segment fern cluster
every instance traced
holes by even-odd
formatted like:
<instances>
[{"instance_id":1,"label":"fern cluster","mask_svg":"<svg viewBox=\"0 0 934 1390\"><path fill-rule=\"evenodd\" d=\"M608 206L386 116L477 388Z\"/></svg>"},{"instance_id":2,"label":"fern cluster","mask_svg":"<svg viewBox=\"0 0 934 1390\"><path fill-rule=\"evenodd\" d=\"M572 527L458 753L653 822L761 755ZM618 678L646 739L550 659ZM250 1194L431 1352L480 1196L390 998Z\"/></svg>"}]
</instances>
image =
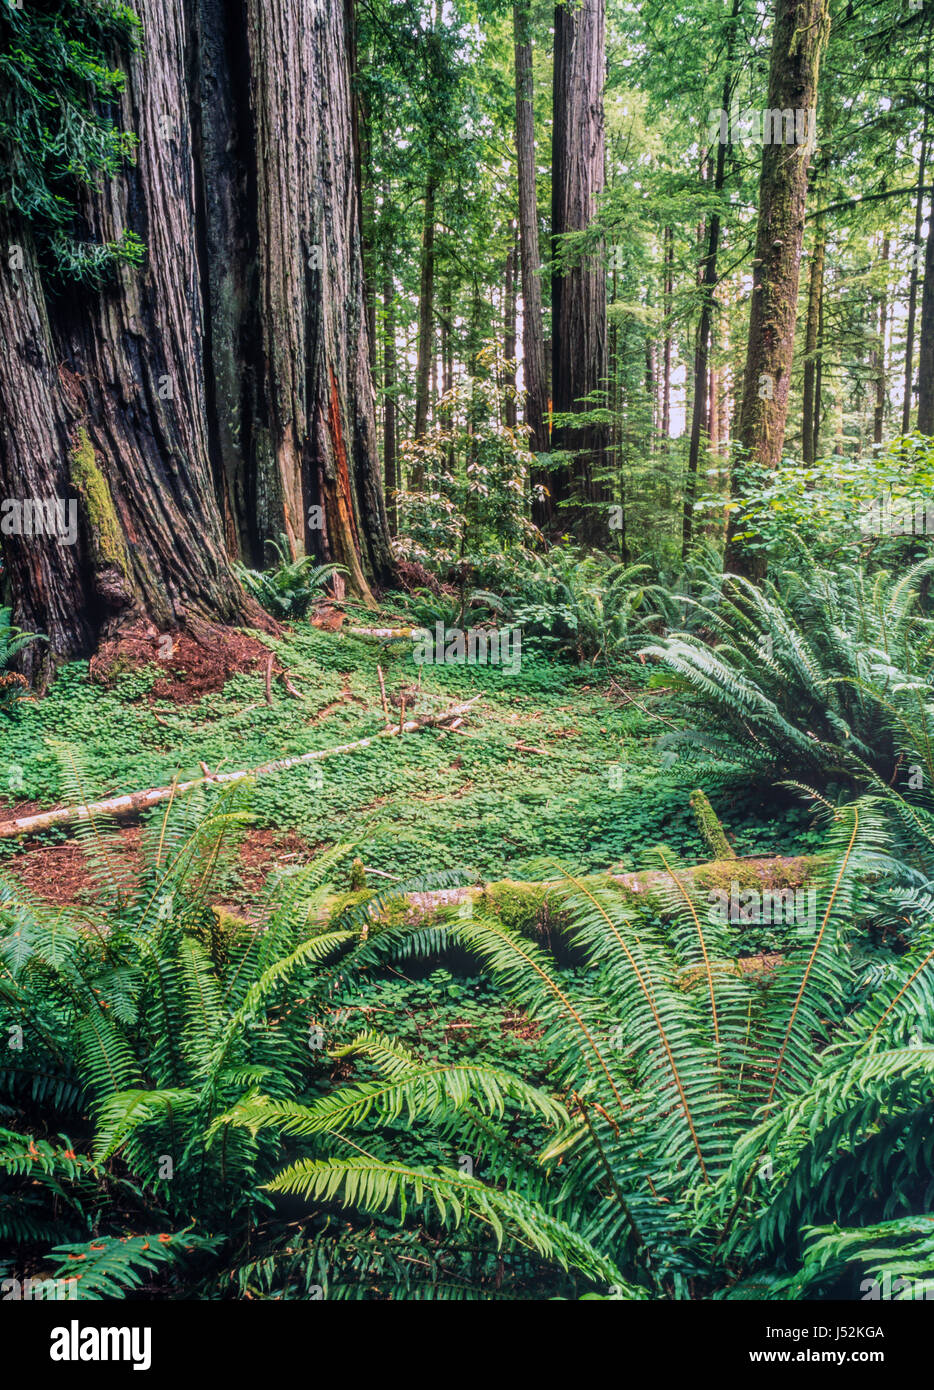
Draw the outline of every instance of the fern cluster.
<instances>
[{"instance_id":1,"label":"fern cluster","mask_svg":"<svg viewBox=\"0 0 934 1390\"><path fill-rule=\"evenodd\" d=\"M747 961L690 877L670 862L660 896L636 911L613 884L564 874L554 891L563 943L586 969L564 969L536 933L507 926L490 910L421 918L396 904L399 891L334 896L327 882L346 846L274 881L248 923L216 911L247 815L244 785L209 803L198 795L174 802L145 832L147 869L140 881L129 878L102 824L81 826L100 905L65 912L30 901L14 880L0 880L0 1024L10 1041L0 1066L0 1241L30 1273L78 1279L79 1297L99 1298L143 1287L150 1296L349 1298L481 1298L543 1296L625 1298L812 1296L902 1264L913 1275L925 1258L934 1113L934 931L919 919L907 949L868 964L854 937L867 880L885 874L889 844L877 801L863 800L831 814L815 921L788 930L782 956ZM456 947L492 975L536 1027L547 1084L539 1087L482 1057L443 1062L414 1056L390 1034L363 1031L342 1048L328 1046L329 1001L345 982ZM62 748L72 796L88 798L79 760Z\"/></svg>"}]
</instances>

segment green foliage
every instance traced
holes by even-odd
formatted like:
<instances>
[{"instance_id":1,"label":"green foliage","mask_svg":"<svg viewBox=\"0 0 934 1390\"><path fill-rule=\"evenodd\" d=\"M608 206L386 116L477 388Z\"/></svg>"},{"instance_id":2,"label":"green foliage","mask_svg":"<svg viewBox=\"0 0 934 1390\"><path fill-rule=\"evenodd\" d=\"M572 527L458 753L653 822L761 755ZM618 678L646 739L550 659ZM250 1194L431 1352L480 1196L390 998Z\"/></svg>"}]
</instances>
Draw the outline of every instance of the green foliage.
<instances>
[{"instance_id":1,"label":"green foliage","mask_svg":"<svg viewBox=\"0 0 934 1390\"><path fill-rule=\"evenodd\" d=\"M24 632L12 625L12 610L7 607L0 607L0 711L10 712L14 709L26 691L26 683L23 677L9 669L13 658L33 640L45 640L34 634Z\"/></svg>"},{"instance_id":2,"label":"green foliage","mask_svg":"<svg viewBox=\"0 0 934 1390\"><path fill-rule=\"evenodd\" d=\"M238 577L243 585L270 614L281 619L303 618L315 602L321 599L328 584L336 574L346 572L344 567L334 563L317 565L311 556L303 555L290 560L288 539L281 534L278 542L267 542L275 554L277 563L269 571L256 571L239 564L235 566Z\"/></svg>"},{"instance_id":3,"label":"green foliage","mask_svg":"<svg viewBox=\"0 0 934 1390\"><path fill-rule=\"evenodd\" d=\"M547 650L588 662L616 660L634 647L636 636L648 632L660 618L653 605L663 597L659 588L647 580L648 565L622 565L599 555L585 553L572 547L554 546L543 554L524 552L518 558L497 562L490 556L480 563L498 587L502 597L479 591L474 598L488 601L511 625L522 628L523 637Z\"/></svg>"},{"instance_id":4,"label":"green foliage","mask_svg":"<svg viewBox=\"0 0 934 1390\"><path fill-rule=\"evenodd\" d=\"M874 505L880 510L886 498L899 516L900 508L911 514L919 507L924 516L934 488L934 441L917 433L893 440L883 451L866 456L825 458L810 466L786 460L778 469L763 470L746 461L740 471L742 486L738 489L737 504L743 506L744 535L751 551L761 550L780 567L802 542L817 559L828 566L840 562L892 569L910 567L930 554L930 535L923 525L904 534L885 535L869 510Z\"/></svg>"},{"instance_id":5,"label":"green foliage","mask_svg":"<svg viewBox=\"0 0 934 1390\"><path fill-rule=\"evenodd\" d=\"M125 85L124 75L111 59L116 50L129 51L138 43L140 21L128 5L111 0L57 0L47 5L0 6L0 142L9 176L3 202L24 219L33 232L40 258L55 279L100 287L118 264L140 265L144 255L143 243L127 228L118 241L107 243L89 239L78 213L80 188L117 175L136 150L136 136L119 128L117 107Z\"/></svg>"},{"instance_id":6,"label":"green foliage","mask_svg":"<svg viewBox=\"0 0 934 1390\"><path fill-rule=\"evenodd\" d=\"M884 984L860 978L849 944L862 874L876 865L884 839L876 809L867 801L840 811L831 824L816 914L765 977L735 960L729 935L673 865L664 921L631 916L611 884L591 889L569 873L559 898L566 939L586 961L586 975L570 980L540 944L482 913L450 921L450 937L472 951L537 1026L553 1098L486 1064L416 1062L391 1038L364 1032L339 1054L374 1062L377 1079L342 1086L311 1106L292 1106L258 1093L218 1121L254 1135L268 1131L332 1143L327 1157L298 1158L277 1175L272 1189L339 1201L374 1213L428 1196L442 1221L514 1222L542 1256L572 1260L612 1297L734 1296L747 1285L769 1279L776 1294L802 1254L795 1232L829 1219L863 1226L904 1208L922 1212L927 1192L931 1102L934 938L926 927L909 957L889 959ZM374 1143L373 1130L404 1118L407 1125L436 1127L460 1151L475 1156L472 1176L442 1168L415 1170ZM524 1146L509 1118L512 1104L554 1131L539 1153Z\"/></svg>"},{"instance_id":7,"label":"green foliage","mask_svg":"<svg viewBox=\"0 0 934 1390\"><path fill-rule=\"evenodd\" d=\"M924 560L897 578L882 569L871 577L862 567L842 565L830 571L803 551L794 567L783 567L759 587L738 576L723 576L715 600L682 599L695 615L695 632L673 632L644 650L668 668L663 681L690 695L691 706L702 713L703 730L687 730L682 741L715 748L718 735L730 738L721 751L740 757L752 772L816 779L824 786L840 779L891 793L893 798L926 806L934 780L931 758L932 710L929 699L934 628L921 596L934 561Z\"/></svg>"},{"instance_id":8,"label":"green foliage","mask_svg":"<svg viewBox=\"0 0 934 1390\"><path fill-rule=\"evenodd\" d=\"M401 536L396 547L401 558L427 561L434 567L455 564L466 554L488 548L507 551L531 542L538 534L526 513L531 492L530 471L535 458L528 451L525 427L503 424L505 402L518 400L515 387L501 385L505 365L495 348L484 348L472 358L471 373L455 382L438 404L439 426L424 438L403 443L404 463L415 478L409 490L400 490L398 500Z\"/></svg>"}]
</instances>

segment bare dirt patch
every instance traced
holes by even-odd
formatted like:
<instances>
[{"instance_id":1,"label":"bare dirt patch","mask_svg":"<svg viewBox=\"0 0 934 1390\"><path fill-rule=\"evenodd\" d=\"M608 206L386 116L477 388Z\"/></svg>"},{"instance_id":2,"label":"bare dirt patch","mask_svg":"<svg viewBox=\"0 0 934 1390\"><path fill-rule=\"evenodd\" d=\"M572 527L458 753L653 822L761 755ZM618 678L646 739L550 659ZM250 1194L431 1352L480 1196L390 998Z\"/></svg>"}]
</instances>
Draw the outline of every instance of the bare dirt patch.
<instances>
[{"instance_id":1,"label":"bare dirt patch","mask_svg":"<svg viewBox=\"0 0 934 1390\"><path fill-rule=\"evenodd\" d=\"M103 642L90 664L90 678L105 686L111 686L119 675L153 665L165 671L152 686L149 698L184 704L196 703L205 694L221 689L233 674L263 669L270 655L269 649L255 638L231 628L199 625L197 631L177 630L160 634L147 624L122 630L117 636Z\"/></svg>"}]
</instances>

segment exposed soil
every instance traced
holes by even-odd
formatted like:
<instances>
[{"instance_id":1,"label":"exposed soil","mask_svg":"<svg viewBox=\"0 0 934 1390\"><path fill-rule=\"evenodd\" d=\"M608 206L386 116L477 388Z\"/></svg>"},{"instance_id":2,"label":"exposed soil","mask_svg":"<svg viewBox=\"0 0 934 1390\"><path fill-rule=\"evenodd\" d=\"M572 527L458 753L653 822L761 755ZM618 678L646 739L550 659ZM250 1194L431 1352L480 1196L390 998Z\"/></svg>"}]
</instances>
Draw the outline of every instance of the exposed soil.
<instances>
[{"instance_id":1,"label":"exposed soil","mask_svg":"<svg viewBox=\"0 0 934 1390\"><path fill-rule=\"evenodd\" d=\"M196 630L176 630L160 634L147 624L124 629L116 636L103 642L90 663L90 678L107 687L120 675L152 665L162 668L165 672L153 685L149 699L167 700L180 705L195 703L207 693L219 690L233 674L261 669L270 655L269 649L258 640L234 629L199 625Z\"/></svg>"},{"instance_id":2,"label":"exposed soil","mask_svg":"<svg viewBox=\"0 0 934 1390\"><path fill-rule=\"evenodd\" d=\"M16 854L3 861L3 871L18 879L32 896L55 906L75 906L93 899L93 890L89 862L80 841L70 839L54 845L28 844ZM270 828L254 828L247 831L241 846L238 867L241 882L227 891L222 902L217 904L237 913L247 913L261 894L271 871L281 866L291 867L305 864L313 858L316 849L294 832L283 832ZM119 848L111 855L122 886L129 890L137 880L143 865L140 825L121 828ZM31 803L24 803L14 809L14 815L28 814L34 808Z\"/></svg>"}]
</instances>

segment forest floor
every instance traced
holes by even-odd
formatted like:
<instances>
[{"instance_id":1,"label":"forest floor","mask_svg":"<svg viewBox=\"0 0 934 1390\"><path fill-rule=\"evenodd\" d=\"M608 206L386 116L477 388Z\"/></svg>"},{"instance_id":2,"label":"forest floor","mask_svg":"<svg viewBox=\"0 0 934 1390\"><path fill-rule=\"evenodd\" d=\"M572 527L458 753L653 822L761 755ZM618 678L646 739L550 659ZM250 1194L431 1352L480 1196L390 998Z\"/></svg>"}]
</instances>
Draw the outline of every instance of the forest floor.
<instances>
[{"instance_id":1,"label":"forest floor","mask_svg":"<svg viewBox=\"0 0 934 1390\"><path fill-rule=\"evenodd\" d=\"M267 642L301 698L288 695L280 680L273 680L269 704L261 662L201 695L187 684L182 651L168 670L157 662L118 675L105 687L82 662L63 668L42 702L22 702L6 755L9 791L0 801L0 820L60 804L64 796L54 741L68 744L78 755L85 800L200 777L202 761L213 771L230 771L367 737L384 726L377 666L381 667L394 722L406 697L406 718L483 694L459 730L423 729L351 753L257 778L252 798L253 822L243 841L232 901L244 908L256 897L271 868L305 863L324 847L353 840L367 867L402 880L440 870L472 870L482 878L540 877L543 856L589 870L657 867L656 845L695 861L707 854L687 798L695 785L705 785L740 855L804 852L814 845L804 812L763 804L760 793L675 756L666 744L665 694L637 688L645 674L636 662L623 678L525 651L516 675L492 666L415 666L411 640L386 641L323 630L302 622ZM25 841L0 841L0 863L38 896L57 903L80 902L89 885L83 851L66 830L52 829ZM140 860L140 826L127 822L121 832L129 866Z\"/></svg>"}]
</instances>

